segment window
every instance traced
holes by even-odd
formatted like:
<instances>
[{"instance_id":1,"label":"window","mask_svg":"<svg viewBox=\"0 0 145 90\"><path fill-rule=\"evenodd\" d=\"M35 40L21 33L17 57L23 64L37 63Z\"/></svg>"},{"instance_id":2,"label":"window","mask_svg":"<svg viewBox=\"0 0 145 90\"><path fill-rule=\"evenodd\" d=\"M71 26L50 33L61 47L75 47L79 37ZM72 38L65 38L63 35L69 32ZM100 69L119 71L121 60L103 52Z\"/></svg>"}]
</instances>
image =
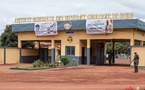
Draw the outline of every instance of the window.
<instances>
[{"instance_id":1,"label":"window","mask_svg":"<svg viewBox=\"0 0 145 90\"><path fill-rule=\"evenodd\" d=\"M65 51L66 49L66 55L75 55L75 46L66 46Z\"/></svg>"}]
</instances>

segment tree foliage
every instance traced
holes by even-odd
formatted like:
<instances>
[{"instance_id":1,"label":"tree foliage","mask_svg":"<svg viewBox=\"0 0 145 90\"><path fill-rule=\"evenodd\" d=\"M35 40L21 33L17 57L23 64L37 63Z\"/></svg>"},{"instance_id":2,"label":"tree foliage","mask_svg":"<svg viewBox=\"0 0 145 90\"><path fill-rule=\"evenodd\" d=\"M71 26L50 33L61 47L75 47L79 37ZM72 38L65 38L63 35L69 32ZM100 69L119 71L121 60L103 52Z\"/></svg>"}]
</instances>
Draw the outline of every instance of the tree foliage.
<instances>
[{"instance_id":1,"label":"tree foliage","mask_svg":"<svg viewBox=\"0 0 145 90\"><path fill-rule=\"evenodd\" d=\"M16 32L12 32L12 25L6 25L6 27L4 31L1 36L1 46L12 47L17 47L18 45L18 37ZM25 48L34 47L34 43L29 41L24 41L26 42L22 42L22 48Z\"/></svg>"},{"instance_id":2,"label":"tree foliage","mask_svg":"<svg viewBox=\"0 0 145 90\"><path fill-rule=\"evenodd\" d=\"M118 53L124 53L129 54L130 52L130 43L128 42L116 42L115 45L115 52ZM107 51L112 51L113 43L112 42L108 42L107 45Z\"/></svg>"},{"instance_id":3,"label":"tree foliage","mask_svg":"<svg viewBox=\"0 0 145 90\"><path fill-rule=\"evenodd\" d=\"M13 47L17 47L18 45L18 38L16 33L14 32L12 32L12 25L6 25L6 27L4 31L1 36L1 46Z\"/></svg>"},{"instance_id":4,"label":"tree foliage","mask_svg":"<svg viewBox=\"0 0 145 90\"><path fill-rule=\"evenodd\" d=\"M34 48L34 42L28 41L23 41L22 44L22 48Z\"/></svg>"}]
</instances>

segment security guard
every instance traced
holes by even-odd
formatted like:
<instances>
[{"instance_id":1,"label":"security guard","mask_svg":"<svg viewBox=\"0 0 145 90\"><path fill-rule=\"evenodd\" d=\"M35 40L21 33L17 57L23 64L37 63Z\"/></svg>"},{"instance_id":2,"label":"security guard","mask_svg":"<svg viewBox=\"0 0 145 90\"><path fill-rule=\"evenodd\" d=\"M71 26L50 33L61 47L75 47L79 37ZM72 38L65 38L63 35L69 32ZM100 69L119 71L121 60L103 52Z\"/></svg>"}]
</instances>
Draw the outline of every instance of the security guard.
<instances>
[{"instance_id":1,"label":"security guard","mask_svg":"<svg viewBox=\"0 0 145 90\"><path fill-rule=\"evenodd\" d=\"M131 61L134 61L134 72L137 73L138 71L139 58L139 56L135 50L134 55L134 59Z\"/></svg>"}]
</instances>

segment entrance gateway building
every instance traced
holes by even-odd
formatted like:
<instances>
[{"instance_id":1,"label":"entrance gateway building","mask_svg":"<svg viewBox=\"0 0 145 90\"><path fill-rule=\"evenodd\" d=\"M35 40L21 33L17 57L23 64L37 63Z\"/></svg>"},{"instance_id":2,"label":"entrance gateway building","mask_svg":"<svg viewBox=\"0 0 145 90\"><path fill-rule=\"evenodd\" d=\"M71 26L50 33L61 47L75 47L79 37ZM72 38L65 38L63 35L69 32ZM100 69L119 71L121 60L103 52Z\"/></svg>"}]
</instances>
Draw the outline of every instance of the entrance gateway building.
<instances>
[{"instance_id":1,"label":"entrance gateway building","mask_svg":"<svg viewBox=\"0 0 145 90\"><path fill-rule=\"evenodd\" d=\"M105 64L106 49L107 47L106 43L111 41L112 43L113 41L113 54L114 52L115 47L114 43L117 42L130 42L130 45L132 48L135 47L135 42L140 42L140 46L137 47L143 47L143 43L145 40L145 22L142 21L138 19L134 19L129 17L128 14L116 14L120 16L121 17L113 15L112 18L108 18L101 16L100 17L100 18L94 16L92 16L96 18L90 18L90 16L88 20L87 14L83 16L85 17L75 16L75 20L71 20L73 16L68 16L71 18L69 21L69 18L65 19L61 15L60 17L56 17L56 20L55 20L49 17L45 17L45 19L41 19L40 17L34 18L16 18L15 20L16 24L12 24L12 31L18 33L18 47L22 49L22 45L21 45L23 41L34 41L36 45L37 49L39 53L39 57L38 58L50 60L51 63L54 63L57 55L60 55L61 57L66 56L71 60L74 58L78 60L80 64L84 64L88 65L93 64ZM20 58L20 62L24 62L22 63L29 62L28 59L33 59L33 56L25 58L23 57ZM140 66L144 66L145 65L145 61L143 59L140 64ZM133 50L138 50L136 49L131 49L131 58L133 58L133 53L132 55ZM144 58L145 56L142 55L141 58ZM45 47L44 43L45 44L49 47ZM142 54L145 53L145 52L141 52ZM78 18L76 20L76 17L80 17ZM43 43L44 46L42 46ZM23 23L26 22L28 23Z\"/></svg>"}]
</instances>

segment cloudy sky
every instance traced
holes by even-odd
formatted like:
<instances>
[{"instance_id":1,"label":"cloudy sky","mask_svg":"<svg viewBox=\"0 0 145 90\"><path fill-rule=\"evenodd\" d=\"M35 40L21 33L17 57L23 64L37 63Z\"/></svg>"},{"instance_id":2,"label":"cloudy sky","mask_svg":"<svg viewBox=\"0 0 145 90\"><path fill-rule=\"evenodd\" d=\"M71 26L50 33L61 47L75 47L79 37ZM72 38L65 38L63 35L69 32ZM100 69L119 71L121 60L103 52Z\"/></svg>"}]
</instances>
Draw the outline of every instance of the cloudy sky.
<instances>
[{"instance_id":1,"label":"cloudy sky","mask_svg":"<svg viewBox=\"0 0 145 90\"><path fill-rule=\"evenodd\" d=\"M21 17L29 17L46 16L50 16L67 15L71 15L78 14L76 15L83 14L94 14L113 13L118 13L133 12L135 17L139 18L140 19L145 19L145 0L3 0L0 4L0 12L1 10L0 19L0 34L2 33L4 29L7 24L13 24L14 22L14 18Z\"/></svg>"}]
</instances>

